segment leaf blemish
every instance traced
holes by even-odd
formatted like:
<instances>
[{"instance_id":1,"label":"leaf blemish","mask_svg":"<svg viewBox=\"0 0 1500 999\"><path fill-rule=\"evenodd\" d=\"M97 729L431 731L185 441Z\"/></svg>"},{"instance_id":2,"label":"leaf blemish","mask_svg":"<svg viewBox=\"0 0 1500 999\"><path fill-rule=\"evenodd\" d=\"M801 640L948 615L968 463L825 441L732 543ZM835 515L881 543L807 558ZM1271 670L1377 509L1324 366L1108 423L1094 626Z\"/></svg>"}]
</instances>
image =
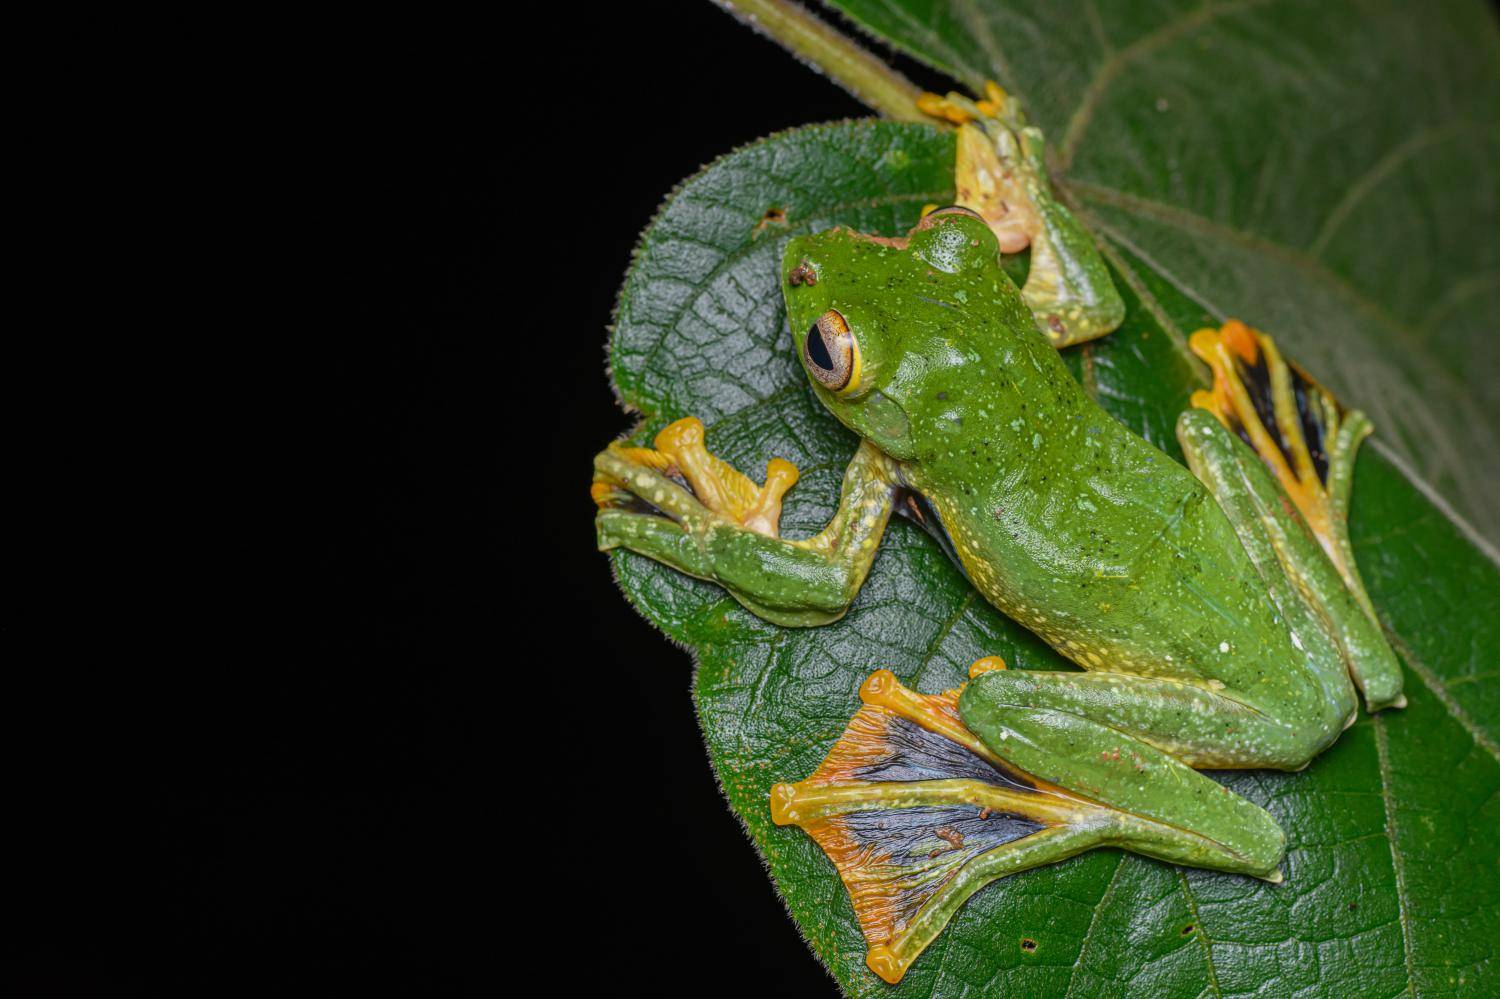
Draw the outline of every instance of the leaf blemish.
<instances>
[{"instance_id":1,"label":"leaf blemish","mask_svg":"<svg viewBox=\"0 0 1500 999\"><path fill-rule=\"evenodd\" d=\"M784 228L788 225L786 209L773 206L768 208L754 228L752 236L759 236L769 225Z\"/></svg>"},{"instance_id":2,"label":"leaf blemish","mask_svg":"<svg viewBox=\"0 0 1500 999\"><path fill-rule=\"evenodd\" d=\"M1030 938L1022 938L1020 945L1022 950L1028 953L1036 952L1037 947L1037 942Z\"/></svg>"}]
</instances>

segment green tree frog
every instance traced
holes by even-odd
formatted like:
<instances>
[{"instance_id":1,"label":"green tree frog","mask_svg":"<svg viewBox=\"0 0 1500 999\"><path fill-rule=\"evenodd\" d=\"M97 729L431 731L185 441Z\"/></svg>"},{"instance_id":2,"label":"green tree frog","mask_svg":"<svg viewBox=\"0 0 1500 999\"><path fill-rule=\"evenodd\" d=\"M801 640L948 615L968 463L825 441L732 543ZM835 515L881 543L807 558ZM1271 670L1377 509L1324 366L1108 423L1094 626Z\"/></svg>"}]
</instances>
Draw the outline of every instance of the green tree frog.
<instances>
[{"instance_id":1,"label":"green tree frog","mask_svg":"<svg viewBox=\"0 0 1500 999\"><path fill-rule=\"evenodd\" d=\"M706 451L702 425L690 417L664 429L651 449L611 446L594 461L599 547L629 549L723 586L750 611L784 626L814 626L839 619L859 591L893 509L920 498L926 522L984 597L1084 671L1013 671L996 659L979 660L962 689L921 695L879 669L860 687L861 707L816 773L770 792L773 820L801 826L819 842L844 879L869 946L868 965L887 982L898 980L972 893L997 878L1107 845L1170 861L1280 881L1285 836L1267 812L1196 771L1201 768L1302 769L1355 719L1358 687L1371 711L1404 705L1401 673L1358 577L1344 527L1356 448L1371 426L1282 360L1270 338L1237 321L1193 334L1192 347L1214 371L1214 389L1197 394L1176 425L1187 469L1107 415L1070 375L1056 349L1110 331L1124 312L1090 237L1049 193L1039 134L999 92L984 102L938 98L934 109L959 123L958 206L930 212L902 239L834 229L789 240L780 272L792 343L815 396L862 441L845 474L839 506L825 530L801 541L778 536L779 508L797 470L776 458L760 486ZM1000 267L1000 252L1032 247L1027 288L1019 290Z\"/></svg>"}]
</instances>

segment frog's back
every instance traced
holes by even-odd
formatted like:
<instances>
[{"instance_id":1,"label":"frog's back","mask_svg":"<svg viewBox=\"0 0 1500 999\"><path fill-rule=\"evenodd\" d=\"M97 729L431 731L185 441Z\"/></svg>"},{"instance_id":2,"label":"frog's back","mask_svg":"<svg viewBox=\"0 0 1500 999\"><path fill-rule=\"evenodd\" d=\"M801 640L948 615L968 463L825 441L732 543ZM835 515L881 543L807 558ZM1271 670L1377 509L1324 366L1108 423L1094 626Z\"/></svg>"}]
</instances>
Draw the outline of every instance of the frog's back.
<instances>
[{"instance_id":1,"label":"frog's back","mask_svg":"<svg viewBox=\"0 0 1500 999\"><path fill-rule=\"evenodd\" d=\"M1048 343L1033 334L1023 350L1012 340L1002 374L988 387L973 383L969 417L987 421L957 456L939 451L910 469L909 476L934 506L970 579L990 601L1082 667L1152 675L1205 677L1252 690L1269 662L1282 664L1296 658L1283 624L1226 516L1189 471L1106 413L1083 390Z\"/></svg>"}]
</instances>

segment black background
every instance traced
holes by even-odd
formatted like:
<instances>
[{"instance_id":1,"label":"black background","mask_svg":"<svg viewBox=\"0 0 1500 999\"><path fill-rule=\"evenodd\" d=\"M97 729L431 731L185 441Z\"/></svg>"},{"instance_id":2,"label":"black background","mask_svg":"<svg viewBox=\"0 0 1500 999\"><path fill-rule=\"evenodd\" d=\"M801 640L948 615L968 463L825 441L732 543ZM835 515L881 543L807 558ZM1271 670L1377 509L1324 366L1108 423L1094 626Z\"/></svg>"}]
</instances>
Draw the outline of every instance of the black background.
<instances>
[{"instance_id":1,"label":"black background","mask_svg":"<svg viewBox=\"0 0 1500 999\"><path fill-rule=\"evenodd\" d=\"M189 544L171 601L156 603L115 664L60 679L47 743L64 779L49 780L35 869L45 888L30 917L45 939L35 994L338 994L491 995L518 987L545 993L834 994L834 985L801 940L714 779L693 713L690 660L626 605L593 543L590 458L631 423L614 401L603 366L606 329L634 242L670 189L710 160L778 129L868 113L843 92L707 2L648 8L602 5L574 18L453 24L369 23L324 26L297 51L295 71L267 55L246 112L260 130L233 149L237 182L212 198L265 218L240 292L204 312L195 388L209 398L247 380L232 431L204 427L172 461L193 485L148 501ZM255 313L251 331L232 335L223 317ZM98 694L84 710L66 688L76 683Z\"/></svg>"}]
</instances>

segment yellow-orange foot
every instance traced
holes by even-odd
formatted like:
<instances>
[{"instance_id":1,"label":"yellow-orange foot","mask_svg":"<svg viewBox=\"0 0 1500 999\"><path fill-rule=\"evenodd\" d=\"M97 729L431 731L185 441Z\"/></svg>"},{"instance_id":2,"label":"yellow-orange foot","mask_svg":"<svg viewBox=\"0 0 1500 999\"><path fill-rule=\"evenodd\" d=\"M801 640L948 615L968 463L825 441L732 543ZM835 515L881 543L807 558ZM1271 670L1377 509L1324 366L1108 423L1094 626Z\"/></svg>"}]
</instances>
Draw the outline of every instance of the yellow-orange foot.
<instances>
[{"instance_id":1,"label":"yellow-orange foot","mask_svg":"<svg viewBox=\"0 0 1500 999\"><path fill-rule=\"evenodd\" d=\"M965 727L957 708L961 688L927 696L906 687L888 670L875 670L859 688L861 706L821 765L803 781L774 785L769 798L774 823L800 826L828 854L846 887L868 947L867 966L886 982L896 984L972 893L996 877L1050 860L1047 856L1023 859L1026 850L1040 846L1049 833L1076 827L1104 828L1108 811L1016 770ZM971 666L971 677L1006 666L999 657L986 657Z\"/></svg>"},{"instance_id":2,"label":"yellow-orange foot","mask_svg":"<svg viewBox=\"0 0 1500 999\"><path fill-rule=\"evenodd\" d=\"M702 505L719 516L752 531L771 537L779 537L779 521L783 496L798 481L799 471L791 462L776 458L769 460L765 485L760 485L706 449L703 423L695 417L685 417L667 426L656 435L652 448L617 447L614 451L628 460L652 469L688 486ZM597 473L590 493L600 508L628 505L634 498L606 475Z\"/></svg>"},{"instance_id":3,"label":"yellow-orange foot","mask_svg":"<svg viewBox=\"0 0 1500 999\"><path fill-rule=\"evenodd\" d=\"M1018 103L993 81L986 83L986 99L975 100L954 91L946 95L923 93L918 100L918 107L929 116L958 126L955 172L955 204L975 211L989 223L999 242L1002 253L1017 253L1029 246L1040 231L1041 223L1033 202L1034 177L1029 176L1022 158L1014 155L1002 157L1000 150L1019 151L1019 141L1014 134L1026 124ZM938 205L926 207L924 215Z\"/></svg>"},{"instance_id":4,"label":"yellow-orange foot","mask_svg":"<svg viewBox=\"0 0 1500 999\"><path fill-rule=\"evenodd\" d=\"M1372 621L1375 616L1357 572L1347 535L1347 513L1355 450L1374 429L1362 412L1344 410L1332 395L1305 372L1284 359L1270 336L1232 318L1218 329L1206 328L1194 332L1189 340L1192 351L1212 368L1213 388L1193 393L1192 405L1208 411L1249 444L1268 467Z\"/></svg>"},{"instance_id":5,"label":"yellow-orange foot","mask_svg":"<svg viewBox=\"0 0 1500 999\"><path fill-rule=\"evenodd\" d=\"M987 81L984 86L986 96L982 99L972 99L958 92L950 92L945 95L928 92L921 93L917 99L918 108L925 114L956 125L962 125L979 118L1002 118L1015 107L1015 103L995 81Z\"/></svg>"}]
</instances>

